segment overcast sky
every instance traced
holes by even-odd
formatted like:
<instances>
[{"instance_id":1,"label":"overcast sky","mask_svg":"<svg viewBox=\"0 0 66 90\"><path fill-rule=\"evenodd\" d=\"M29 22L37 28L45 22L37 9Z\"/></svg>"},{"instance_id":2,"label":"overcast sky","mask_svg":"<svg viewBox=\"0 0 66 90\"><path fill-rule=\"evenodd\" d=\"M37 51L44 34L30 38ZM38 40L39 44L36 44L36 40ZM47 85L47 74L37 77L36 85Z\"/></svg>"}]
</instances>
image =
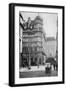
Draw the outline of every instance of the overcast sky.
<instances>
[{"instance_id":1,"label":"overcast sky","mask_svg":"<svg viewBox=\"0 0 66 90\"><path fill-rule=\"evenodd\" d=\"M43 29L45 33L46 31L46 36L49 37L56 37L57 27L57 14L55 13L41 13L27 12L21 12L22 15L25 21L26 20L27 22L29 16L31 19L32 20L34 20L37 15L39 15L43 20Z\"/></svg>"}]
</instances>

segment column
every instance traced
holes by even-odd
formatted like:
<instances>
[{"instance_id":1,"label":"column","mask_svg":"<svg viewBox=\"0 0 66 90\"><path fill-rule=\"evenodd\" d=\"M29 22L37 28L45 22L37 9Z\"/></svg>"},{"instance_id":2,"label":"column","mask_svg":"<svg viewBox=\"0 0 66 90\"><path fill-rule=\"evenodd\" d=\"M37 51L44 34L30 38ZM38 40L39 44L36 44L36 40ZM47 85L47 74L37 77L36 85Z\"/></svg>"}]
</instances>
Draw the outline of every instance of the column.
<instances>
[{"instance_id":1,"label":"column","mask_svg":"<svg viewBox=\"0 0 66 90\"><path fill-rule=\"evenodd\" d=\"M41 65L43 65L43 59L41 54Z\"/></svg>"},{"instance_id":2,"label":"column","mask_svg":"<svg viewBox=\"0 0 66 90\"><path fill-rule=\"evenodd\" d=\"M31 69L31 58L29 53L28 62L28 69Z\"/></svg>"},{"instance_id":3,"label":"column","mask_svg":"<svg viewBox=\"0 0 66 90\"><path fill-rule=\"evenodd\" d=\"M39 57L37 57L37 65L39 69Z\"/></svg>"}]
</instances>

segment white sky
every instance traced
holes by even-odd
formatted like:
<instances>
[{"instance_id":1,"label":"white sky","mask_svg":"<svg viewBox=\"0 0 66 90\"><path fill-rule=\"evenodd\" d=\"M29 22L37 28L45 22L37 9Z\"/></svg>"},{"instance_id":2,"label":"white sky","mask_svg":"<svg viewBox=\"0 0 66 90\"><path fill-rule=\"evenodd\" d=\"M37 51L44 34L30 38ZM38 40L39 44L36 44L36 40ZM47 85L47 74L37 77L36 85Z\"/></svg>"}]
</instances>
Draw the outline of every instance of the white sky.
<instances>
[{"instance_id":1,"label":"white sky","mask_svg":"<svg viewBox=\"0 0 66 90\"><path fill-rule=\"evenodd\" d=\"M43 20L43 29L45 33L46 31L46 36L49 37L56 37L57 27L57 14L55 13L47 13L43 12L43 13L38 12L40 13L34 12L21 12L22 15L25 21L26 20L27 22L29 16L31 19L32 20L34 20L37 15L39 15Z\"/></svg>"}]
</instances>

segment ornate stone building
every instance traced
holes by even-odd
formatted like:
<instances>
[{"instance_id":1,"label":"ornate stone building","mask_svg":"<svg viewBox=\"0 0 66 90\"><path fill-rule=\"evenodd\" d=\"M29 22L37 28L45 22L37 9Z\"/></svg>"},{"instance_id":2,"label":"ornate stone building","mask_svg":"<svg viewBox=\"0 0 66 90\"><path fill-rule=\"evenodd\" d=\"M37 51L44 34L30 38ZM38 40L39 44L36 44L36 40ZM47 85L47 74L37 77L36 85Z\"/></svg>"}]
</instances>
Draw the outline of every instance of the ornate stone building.
<instances>
[{"instance_id":1,"label":"ornate stone building","mask_svg":"<svg viewBox=\"0 0 66 90\"><path fill-rule=\"evenodd\" d=\"M38 16L32 21L29 16L28 21L22 24L20 22L20 32L21 36L20 41L20 52L21 50L20 54L21 58L20 57L21 62L20 60L20 66L22 67L26 66L24 67L28 66L30 69L30 66L38 66L39 68L39 65L43 65L44 63L44 55L45 57L43 42L44 44L44 40L43 25L43 21L41 17L39 16Z\"/></svg>"}]
</instances>

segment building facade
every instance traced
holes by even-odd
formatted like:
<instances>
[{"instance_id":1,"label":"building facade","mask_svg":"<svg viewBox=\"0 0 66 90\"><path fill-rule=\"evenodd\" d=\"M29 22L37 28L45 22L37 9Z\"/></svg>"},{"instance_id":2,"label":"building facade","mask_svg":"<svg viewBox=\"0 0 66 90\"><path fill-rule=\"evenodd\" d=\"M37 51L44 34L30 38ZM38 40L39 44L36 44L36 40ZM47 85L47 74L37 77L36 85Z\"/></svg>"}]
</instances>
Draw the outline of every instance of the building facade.
<instances>
[{"instance_id":1,"label":"building facade","mask_svg":"<svg viewBox=\"0 0 66 90\"><path fill-rule=\"evenodd\" d=\"M23 61L20 62L21 66L26 66L31 67L29 66L34 66L34 65L39 67L39 65L43 65L44 63L44 55L45 57L43 42L44 35L43 30L43 21L40 16L37 16L33 21L29 18L28 17L28 21L23 24L24 28L21 28L23 29L19 31L21 31L20 34L22 35L20 41L21 45L20 43L20 48L23 50L19 50L22 52L20 52L21 54L21 58L19 58Z\"/></svg>"}]
</instances>

